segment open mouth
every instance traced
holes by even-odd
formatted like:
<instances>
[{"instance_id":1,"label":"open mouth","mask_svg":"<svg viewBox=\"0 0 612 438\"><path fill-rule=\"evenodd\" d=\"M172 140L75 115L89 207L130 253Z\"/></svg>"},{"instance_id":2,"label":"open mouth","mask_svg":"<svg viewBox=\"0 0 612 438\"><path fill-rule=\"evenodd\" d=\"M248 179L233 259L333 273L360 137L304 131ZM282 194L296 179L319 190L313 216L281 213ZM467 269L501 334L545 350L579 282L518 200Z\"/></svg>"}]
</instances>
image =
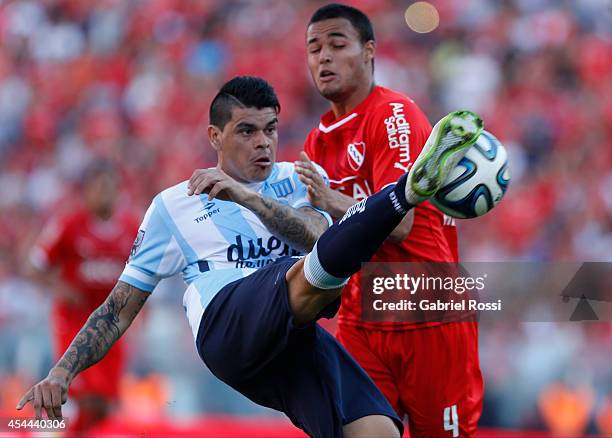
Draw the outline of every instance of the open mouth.
<instances>
[{"instance_id":1,"label":"open mouth","mask_svg":"<svg viewBox=\"0 0 612 438\"><path fill-rule=\"evenodd\" d=\"M272 163L271 159L267 157L261 157L255 160L254 159L254 164L258 166L265 167L270 166Z\"/></svg>"},{"instance_id":2,"label":"open mouth","mask_svg":"<svg viewBox=\"0 0 612 438\"><path fill-rule=\"evenodd\" d=\"M335 73L332 72L328 70L324 70L320 72L319 77L322 82L327 82L332 80L336 77Z\"/></svg>"}]
</instances>

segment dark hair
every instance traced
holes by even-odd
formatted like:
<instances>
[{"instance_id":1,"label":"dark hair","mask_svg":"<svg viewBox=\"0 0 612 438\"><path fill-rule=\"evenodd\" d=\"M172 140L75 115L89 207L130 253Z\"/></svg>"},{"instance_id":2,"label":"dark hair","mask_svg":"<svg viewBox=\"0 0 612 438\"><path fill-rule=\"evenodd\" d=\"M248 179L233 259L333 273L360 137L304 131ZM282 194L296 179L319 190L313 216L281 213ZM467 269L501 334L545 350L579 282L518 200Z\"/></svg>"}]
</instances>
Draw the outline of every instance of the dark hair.
<instances>
[{"instance_id":1,"label":"dark hair","mask_svg":"<svg viewBox=\"0 0 612 438\"><path fill-rule=\"evenodd\" d=\"M268 108L273 108L278 114L280 111L280 105L278 99L274 90L270 84L262 78L249 76L238 76L225 83L214 98L210 106L209 117L210 124L222 129L231 118L233 107L250 108L255 108L259 109Z\"/></svg>"},{"instance_id":2,"label":"dark hair","mask_svg":"<svg viewBox=\"0 0 612 438\"><path fill-rule=\"evenodd\" d=\"M101 158L96 158L91 161L84 169L81 174L81 185L87 185L96 178L102 175L106 175L107 174L116 177L120 174L117 165L112 161L107 159Z\"/></svg>"},{"instance_id":3,"label":"dark hair","mask_svg":"<svg viewBox=\"0 0 612 438\"><path fill-rule=\"evenodd\" d=\"M370 20L363 12L356 8L338 3L332 3L321 7L315 11L310 20L308 26L314 23L329 19L340 18L346 18L357 31L359 35L361 44L365 44L369 41L375 41L374 31Z\"/></svg>"}]
</instances>

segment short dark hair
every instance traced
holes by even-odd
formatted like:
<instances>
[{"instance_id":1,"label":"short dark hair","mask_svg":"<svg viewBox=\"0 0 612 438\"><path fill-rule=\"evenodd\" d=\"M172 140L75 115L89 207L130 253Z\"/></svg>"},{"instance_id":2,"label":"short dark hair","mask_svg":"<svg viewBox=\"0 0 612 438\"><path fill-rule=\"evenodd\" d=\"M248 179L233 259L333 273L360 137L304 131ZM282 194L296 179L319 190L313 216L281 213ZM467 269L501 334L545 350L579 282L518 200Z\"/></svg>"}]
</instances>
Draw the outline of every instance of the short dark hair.
<instances>
[{"instance_id":1,"label":"short dark hair","mask_svg":"<svg viewBox=\"0 0 612 438\"><path fill-rule=\"evenodd\" d=\"M118 167L116 163L108 159L102 158L96 158L89 162L86 166L81 173L81 182L84 186L88 184L95 179L102 175L109 175L115 177L119 176L119 171Z\"/></svg>"},{"instance_id":2,"label":"short dark hair","mask_svg":"<svg viewBox=\"0 0 612 438\"><path fill-rule=\"evenodd\" d=\"M363 12L356 8L346 5L336 3L332 3L321 7L315 11L310 20L308 25L325 20L337 18L344 18L348 20L357 31L359 35L361 44L365 44L369 41L375 41L374 31L370 19Z\"/></svg>"},{"instance_id":3,"label":"short dark hair","mask_svg":"<svg viewBox=\"0 0 612 438\"><path fill-rule=\"evenodd\" d=\"M268 82L261 78L250 76L237 76L224 84L210 104L209 120L210 124L214 125L223 130L228 121L231 119L233 107L262 109L265 108L273 108L278 114L280 111L280 105L274 89Z\"/></svg>"}]
</instances>

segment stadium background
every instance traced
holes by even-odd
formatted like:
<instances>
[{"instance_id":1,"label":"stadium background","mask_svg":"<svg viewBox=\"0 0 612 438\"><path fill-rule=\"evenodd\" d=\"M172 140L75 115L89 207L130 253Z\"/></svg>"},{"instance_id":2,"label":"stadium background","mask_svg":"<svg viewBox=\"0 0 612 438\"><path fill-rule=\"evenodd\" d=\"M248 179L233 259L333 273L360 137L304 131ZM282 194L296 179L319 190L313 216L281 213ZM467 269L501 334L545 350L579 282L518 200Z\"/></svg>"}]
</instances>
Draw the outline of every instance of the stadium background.
<instances>
[{"instance_id":1,"label":"stadium background","mask_svg":"<svg viewBox=\"0 0 612 438\"><path fill-rule=\"evenodd\" d=\"M0 1L0 327L0 416L11 416L22 391L45 374L52 363L48 333L49 293L18 275L23 258L47 217L69 206L76 178L91 157L107 157L122 163L122 203L141 215L156 191L187 178L195 167L211 166L215 155L205 139L208 103L222 82L237 74L263 75L276 89L283 107L280 118L280 160L295 160L306 135L328 106L315 92L306 69L304 31L310 15L322 1L108 0L96 1L40 1ZM371 16L377 36L376 81L410 95L434 121L449 110L466 107L482 113L486 126L508 147L513 181L507 197L491 216L459 223L463 260L612 260L612 6L609 0L517 0L513 1L459 0L432 1L440 16L439 26L430 33L418 33L408 28L404 12L411 2L384 0L351 1ZM481 332L481 360L487 386L482 427L512 430L541 430L612 435L612 329L610 324L524 324L510 329L502 323ZM100 432L155 425L160 430L239 431L265 436L293 431L276 413L257 407L217 382L197 359L181 304L180 280L170 280L161 286L128 333L129 371L122 383L121 406L114 422ZM427 25L432 17L409 16L417 24Z\"/></svg>"}]
</instances>

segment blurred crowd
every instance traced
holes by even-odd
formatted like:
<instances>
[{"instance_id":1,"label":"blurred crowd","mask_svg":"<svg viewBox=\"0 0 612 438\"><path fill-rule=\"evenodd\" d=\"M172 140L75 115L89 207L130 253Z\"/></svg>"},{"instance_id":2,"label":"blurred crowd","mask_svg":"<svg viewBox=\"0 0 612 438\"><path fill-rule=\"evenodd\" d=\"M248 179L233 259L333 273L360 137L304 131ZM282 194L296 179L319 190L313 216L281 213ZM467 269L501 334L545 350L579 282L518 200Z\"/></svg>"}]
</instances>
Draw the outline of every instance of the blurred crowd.
<instances>
[{"instance_id":1,"label":"blurred crowd","mask_svg":"<svg viewBox=\"0 0 612 438\"><path fill-rule=\"evenodd\" d=\"M52 0L30 1L0 1L0 228L0 377L24 366L32 379L51 365L44 330L46 295L19 275L22 260L45 220L72 204L79 176L91 158L104 157L120 163L123 183L122 204L141 215L155 192L188 178L195 167L213 166L215 156L206 139L208 105L221 83L240 73L265 77L275 88L280 98L280 160L296 159L306 135L328 106L315 92L306 68L304 36L306 23L321 1L291 0L193 1L171 0ZM391 0L350 1L371 16L377 37L376 79L379 83L411 96L433 121L452 109L469 108L482 114L487 128L508 148L512 180L506 198L489 216L459 224L462 258L480 261L523 260L612 261L612 9L609 0L517 0L504 2L481 0L434 0L441 23L432 33L420 34L408 29L403 13L410 2ZM562 391L586 390L590 395L585 426L595 431L602 412L608 409L612 428L612 373L609 361L612 351L611 326L552 325L523 327L511 336L502 329L482 333L482 363L487 381L484 424L539 427L546 423L545 401ZM227 394L221 397L193 393L193 380L210 389L213 381L197 364L187 370L141 346L132 357L132 369L144 374L155 364L172 379L182 413L209 410L233 412L254 408ZM174 322L181 317L180 299L170 294L154 302L143 332L136 331L134 345L166 338L174 331L187 340L192 337ZM38 362L33 363L25 352L38 351Z\"/></svg>"}]
</instances>

